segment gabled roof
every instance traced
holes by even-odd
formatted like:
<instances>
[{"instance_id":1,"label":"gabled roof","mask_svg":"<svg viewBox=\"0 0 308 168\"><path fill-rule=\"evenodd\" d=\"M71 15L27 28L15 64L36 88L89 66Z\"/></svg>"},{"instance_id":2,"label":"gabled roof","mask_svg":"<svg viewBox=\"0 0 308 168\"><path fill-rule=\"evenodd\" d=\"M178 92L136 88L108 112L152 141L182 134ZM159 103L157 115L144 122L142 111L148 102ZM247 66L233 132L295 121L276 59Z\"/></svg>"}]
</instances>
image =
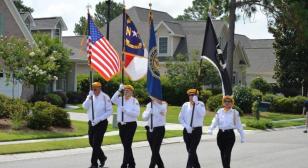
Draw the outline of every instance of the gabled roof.
<instances>
[{"instance_id":1,"label":"gabled roof","mask_svg":"<svg viewBox=\"0 0 308 168\"><path fill-rule=\"evenodd\" d=\"M38 30L53 29L57 29L58 22L59 24L60 22L63 31L66 31L67 29L67 27L65 23L62 18L63 17L48 17L44 18L34 18L34 19L36 26L35 26L30 29L34 30Z\"/></svg>"},{"instance_id":2,"label":"gabled roof","mask_svg":"<svg viewBox=\"0 0 308 168\"><path fill-rule=\"evenodd\" d=\"M34 21L34 19L31 14L30 12L20 12L20 14L22 18L22 19L25 23L26 19L28 19L29 17L30 21L30 25L31 27L35 27L36 25Z\"/></svg>"},{"instance_id":3,"label":"gabled roof","mask_svg":"<svg viewBox=\"0 0 308 168\"><path fill-rule=\"evenodd\" d=\"M14 4L13 1L9 0L3 0L4 4L6 5L7 9L10 13L14 19L14 20L22 34L25 39L29 42L31 46L34 46L35 44L35 42L30 32L27 28L22 18ZM13 32L11 31L9 31L9 34ZM13 33L12 35L14 35Z\"/></svg>"},{"instance_id":4,"label":"gabled roof","mask_svg":"<svg viewBox=\"0 0 308 168\"><path fill-rule=\"evenodd\" d=\"M235 34L234 39L236 44L236 42L238 42L245 48L251 48L251 41L247 36L239 34Z\"/></svg>"},{"instance_id":5,"label":"gabled roof","mask_svg":"<svg viewBox=\"0 0 308 168\"><path fill-rule=\"evenodd\" d=\"M171 33L172 35L176 36L185 37L185 32L183 30L181 25L180 24L180 23L173 21L162 21L156 26L155 31L157 31L160 27L160 26L164 25Z\"/></svg>"},{"instance_id":6,"label":"gabled roof","mask_svg":"<svg viewBox=\"0 0 308 168\"><path fill-rule=\"evenodd\" d=\"M71 53L70 58L72 61L82 61L86 62L87 61L87 57L86 46L87 39L82 36L63 36L62 38L62 42L65 48L71 49ZM84 40L83 46L80 45L82 40Z\"/></svg>"}]
</instances>

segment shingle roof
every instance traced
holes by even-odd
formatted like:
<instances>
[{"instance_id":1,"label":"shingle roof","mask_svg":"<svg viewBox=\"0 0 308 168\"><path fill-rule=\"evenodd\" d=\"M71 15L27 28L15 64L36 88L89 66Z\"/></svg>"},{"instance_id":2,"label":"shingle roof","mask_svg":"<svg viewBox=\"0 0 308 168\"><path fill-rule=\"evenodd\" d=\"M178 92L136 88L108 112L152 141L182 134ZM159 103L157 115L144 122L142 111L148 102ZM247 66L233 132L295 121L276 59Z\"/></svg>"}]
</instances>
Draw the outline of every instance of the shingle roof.
<instances>
[{"instance_id":1,"label":"shingle roof","mask_svg":"<svg viewBox=\"0 0 308 168\"><path fill-rule=\"evenodd\" d=\"M234 38L235 42L239 42L241 45L242 46L245 48L251 48L251 41L247 36L239 34L235 34Z\"/></svg>"},{"instance_id":2,"label":"shingle roof","mask_svg":"<svg viewBox=\"0 0 308 168\"><path fill-rule=\"evenodd\" d=\"M126 11L135 24L138 31L143 41L146 45L147 47L149 37L149 33L148 14L149 10L144 8L136 7L132 7ZM122 44L122 40L121 42L122 36L122 14L113 19L110 23L110 37L109 41L119 53L121 52ZM171 21L174 20L169 14L165 12L157 11L153 10L154 26L155 26L160 22L163 20L167 21ZM101 31L105 36L106 34L106 27L104 26Z\"/></svg>"},{"instance_id":3,"label":"shingle roof","mask_svg":"<svg viewBox=\"0 0 308 168\"><path fill-rule=\"evenodd\" d=\"M247 73L252 74L261 74L272 75L274 74L274 70L273 70L275 63L275 58L274 49L272 48L249 48L245 50L247 54L248 58L251 63L250 67L247 69Z\"/></svg>"},{"instance_id":4,"label":"shingle roof","mask_svg":"<svg viewBox=\"0 0 308 168\"><path fill-rule=\"evenodd\" d=\"M56 29L57 27L57 25L60 21L63 31L67 30L67 27L65 23L62 18L63 17L47 17L45 18L34 18L34 23L35 21L36 26L35 26L30 29L34 30L51 29Z\"/></svg>"},{"instance_id":5,"label":"shingle roof","mask_svg":"<svg viewBox=\"0 0 308 168\"><path fill-rule=\"evenodd\" d=\"M85 37L84 42L82 48L80 45L83 38L83 36L63 36L62 39L63 44L65 48L71 49L71 53L70 58L72 61L87 61L86 46L87 39Z\"/></svg>"},{"instance_id":6,"label":"shingle roof","mask_svg":"<svg viewBox=\"0 0 308 168\"><path fill-rule=\"evenodd\" d=\"M206 25L206 21L181 21L179 22L182 28L185 33L185 39L187 40L181 40L180 43L177 49L176 50L175 55L179 53L192 53L193 51L197 51L201 53L202 48L203 44L205 29ZM225 23L223 21L217 20L213 20L213 24L217 37L219 38L223 29ZM185 46L186 44L187 48L180 49L184 46ZM181 45L181 48L178 48L180 47ZM181 43L186 43L184 44Z\"/></svg>"},{"instance_id":7,"label":"shingle roof","mask_svg":"<svg viewBox=\"0 0 308 168\"><path fill-rule=\"evenodd\" d=\"M184 36L185 34L185 32L183 30L181 25L180 24L180 23L173 21L163 21L176 35L180 35Z\"/></svg>"},{"instance_id":8,"label":"shingle roof","mask_svg":"<svg viewBox=\"0 0 308 168\"><path fill-rule=\"evenodd\" d=\"M251 46L251 48L273 48L273 45L274 39L252 39L254 40L250 40Z\"/></svg>"}]
</instances>

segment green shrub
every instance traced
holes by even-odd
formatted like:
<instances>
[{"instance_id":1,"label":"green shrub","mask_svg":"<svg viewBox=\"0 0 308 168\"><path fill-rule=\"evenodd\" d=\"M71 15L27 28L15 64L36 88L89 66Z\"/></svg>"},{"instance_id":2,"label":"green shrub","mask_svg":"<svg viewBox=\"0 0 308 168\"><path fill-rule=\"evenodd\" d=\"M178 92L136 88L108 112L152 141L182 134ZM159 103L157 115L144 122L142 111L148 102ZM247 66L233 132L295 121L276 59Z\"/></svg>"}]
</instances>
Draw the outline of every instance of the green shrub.
<instances>
[{"instance_id":1,"label":"green shrub","mask_svg":"<svg viewBox=\"0 0 308 168\"><path fill-rule=\"evenodd\" d=\"M32 108L32 112L27 119L27 126L32 129L47 129L51 126L52 122L52 118L51 113L46 109L56 107L47 102L38 101L37 103L36 101Z\"/></svg>"},{"instance_id":2,"label":"green shrub","mask_svg":"<svg viewBox=\"0 0 308 168\"><path fill-rule=\"evenodd\" d=\"M61 97L62 103L59 107L61 107L65 108L66 103L67 105L68 99L65 93L65 92L58 91L53 93Z\"/></svg>"},{"instance_id":3,"label":"green shrub","mask_svg":"<svg viewBox=\"0 0 308 168\"><path fill-rule=\"evenodd\" d=\"M250 83L251 88L260 90L263 94L267 93L271 91L271 84L270 84L265 80L261 77L259 77L255 78L253 81L252 79L251 85Z\"/></svg>"},{"instance_id":4,"label":"green shrub","mask_svg":"<svg viewBox=\"0 0 308 168\"><path fill-rule=\"evenodd\" d=\"M251 112L252 105L254 101L254 96L253 98L252 90L250 88L237 86L237 87L234 88L234 94L235 104L239 107L245 112L243 113L251 113L252 111Z\"/></svg>"},{"instance_id":5,"label":"green shrub","mask_svg":"<svg viewBox=\"0 0 308 168\"><path fill-rule=\"evenodd\" d=\"M50 107L45 109L47 113L49 113L51 116L52 122L51 120L51 125L56 127L69 128L71 126L71 122L69 118L69 114L65 111L62 109L58 107L53 106L55 107Z\"/></svg>"},{"instance_id":6,"label":"green shrub","mask_svg":"<svg viewBox=\"0 0 308 168\"><path fill-rule=\"evenodd\" d=\"M52 93L50 93L45 96L45 101L49 102L50 104L55 105L59 107L61 107L63 104L62 98L56 94Z\"/></svg>"},{"instance_id":7,"label":"green shrub","mask_svg":"<svg viewBox=\"0 0 308 168\"><path fill-rule=\"evenodd\" d=\"M259 91L261 90L255 89L250 90L252 91L253 99L253 101L260 100L261 102L263 95L261 91Z\"/></svg>"},{"instance_id":8,"label":"green shrub","mask_svg":"<svg viewBox=\"0 0 308 168\"><path fill-rule=\"evenodd\" d=\"M246 122L246 126L258 129L263 129L261 130L269 129L273 128L273 124L271 120L261 119L259 120L250 120Z\"/></svg>"},{"instance_id":9,"label":"green shrub","mask_svg":"<svg viewBox=\"0 0 308 168\"><path fill-rule=\"evenodd\" d=\"M41 130L46 130L51 126L52 122L52 118L48 110L46 109L42 110L44 111L33 110L31 115L28 118L27 126L32 129Z\"/></svg>"},{"instance_id":10,"label":"green shrub","mask_svg":"<svg viewBox=\"0 0 308 168\"><path fill-rule=\"evenodd\" d=\"M10 100L7 96L0 94L0 118L9 118L10 113L9 112L6 108L6 105L9 100Z\"/></svg>"},{"instance_id":11,"label":"green shrub","mask_svg":"<svg viewBox=\"0 0 308 168\"><path fill-rule=\"evenodd\" d=\"M207 109L211 111L214 111L218 108L222 106L222 94L217 94L219 95L212 96L209 98L206 104Z\"/></svg>"},{"instance_id":12,"label":"green shrub","mask_svg":"<svg viewBox=\"0 0 308 168\"><path fill-rule=\"evenodd\" d=\"M76 92L67 92L67 94L66 94L68 98L68 103L73 104L77 104L81 103L85 100L88 93Z\"/></svg>"},{"instance_id":13,"label":"green shrub","mask_svg":"<svg viewBox=\"0 0 308 168\"><path fill-rule=\"evenodd\" d=\"M30 109L30 105L22 100L20 99L13 99L15 100L11 100L9 104L8 102L6 105L7 110L10 112L10 117L12 124L12 128L17 130L21 128L22 127L25 120L29 113Z\"/></svg>"},{"instance_id":14,"label":"green shrub","mask_svg":"<svg viewBox=\"0 0 308 168\"><path fill-rule=\"evenodd\" d=\"M206 104L208 100L212 95L213 97L212 91L210 90L201 90L200 95L199 97L200 101L204 102Z\"/></svg>"}]
</instances>

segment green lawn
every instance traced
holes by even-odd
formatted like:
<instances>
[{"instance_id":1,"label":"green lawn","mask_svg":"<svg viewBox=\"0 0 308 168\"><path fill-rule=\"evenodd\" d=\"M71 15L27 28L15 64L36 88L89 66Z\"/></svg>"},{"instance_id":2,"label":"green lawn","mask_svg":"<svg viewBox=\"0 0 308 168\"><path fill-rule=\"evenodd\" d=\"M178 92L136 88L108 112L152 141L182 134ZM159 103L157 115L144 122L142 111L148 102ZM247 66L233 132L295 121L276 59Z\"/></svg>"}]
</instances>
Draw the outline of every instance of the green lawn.
<instances>
[{"instance_id":1,"label":"green lawn","mask_svg":"<svg viewBox=\"0 0 308 168\"><path fill-rule=\"evenodd\" d=\"M89 139L79 139L75 140L67 140L52 142L43 142L24 144L4 145L0 145L0 155L3 154L24 153L33 152L37 152L55 150L60 150L78 148L89 147L88 140ZM146 139L146 133L144 129L138 128L138 129L134 137L134 142L143 141L147 140ZM116 136L106 136L103 143L104 145L115 144L121 143L120 142L120 138L117 134ZM182 131L166 131L165 139L166 138L174 137L181 136L182 136Z\"/></svg>"},{"instance_id":2,"label":"green lawn","mask_svg":"<svg viewBox=\"0 0 308 168\"><path fill-rule=\"evenodd\" d=\"M284 120L300 118L304 117L301 115L289 114L281 113L265 112L261 112L261 118L268 119L273 121ZM167 123L179 123L178 118L179 113L181 109L181 107L179 106L168 106L167 121ZM291 121L290 122L280 123L274 124L274 127L295 126L302 125L303 122L296 121L298 122ZM205 125L208 126L210 125L215 113L210 111L207 111L207 113L204 122ZM242 116L241 119L242 123L246 123L247 121L252 120L256 117L252 115L244 115L246 116ZM81 104L77 105L81 107L80 109L77 109L73 112L84 112L86 111L82 109ZM142 114L146 106L141 106L141 112ZM142 121L142 115L140 114L138 118L138 120ZM116 110L116 106L113 106L114 110L115 112ZM252 128L248 128L248 127L244 129L254 129Z\"/></svg>"},{"instance_id":3,"label":"green lawn","mask_svg":"<svg viewBox=\"0 0 308 168\"><path fill-rule=\"evenodd\" d=\"M32 129L24 130L1 130L0 135L0 142L9 141L23 140L38 139L55 138L70 137L74 137L78 136L87 135L88 127L87 123L86 122L76 121L72 121L72 125L73 129L71 130L56 130L50 131L30 130ZM111 131L115 129L113 129L111 124L109 124L107 131Z\"/></svg>"}]
</instances>

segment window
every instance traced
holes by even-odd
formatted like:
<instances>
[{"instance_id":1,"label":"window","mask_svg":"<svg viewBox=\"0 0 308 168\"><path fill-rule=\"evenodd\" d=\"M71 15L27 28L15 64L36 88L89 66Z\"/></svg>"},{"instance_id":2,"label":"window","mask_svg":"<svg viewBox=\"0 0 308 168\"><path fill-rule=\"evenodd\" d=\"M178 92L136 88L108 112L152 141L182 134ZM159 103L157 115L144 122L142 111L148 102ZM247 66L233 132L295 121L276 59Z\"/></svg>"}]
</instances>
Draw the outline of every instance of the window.
<instances>
[{"instance_id":1,"label":"window","mask_svg":"<svg viewBox=\"0 0 308 168\"><path fill-rule=\"evenodd\" d=\"M162 54L167 54L168 52L167 53L168 49L168 37L160 37L159 40L159 53Z\"/></svg>"},{"instance_id":2,"label":"window","mask_svg":"<svg viewBox=\"0 0 308 168\"><path fill-rule=\"evenodd\" d=\"M65 91L66 89L65 90L66 86L66 80L62 78L61 78L57 80L56 83L56 90L59 91Z\"/></svg>"}]
</instances>

